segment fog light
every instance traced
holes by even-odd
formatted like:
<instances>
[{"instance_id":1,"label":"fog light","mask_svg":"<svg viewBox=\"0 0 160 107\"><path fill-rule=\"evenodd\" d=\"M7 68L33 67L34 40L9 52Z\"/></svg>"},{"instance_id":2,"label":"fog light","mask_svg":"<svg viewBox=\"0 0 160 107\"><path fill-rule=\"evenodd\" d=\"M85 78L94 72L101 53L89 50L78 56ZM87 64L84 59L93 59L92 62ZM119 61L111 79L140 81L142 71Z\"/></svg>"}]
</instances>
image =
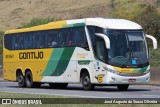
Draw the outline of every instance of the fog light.
<instances>
[{"instance_id":1,"label":"fog light","mask_svg":"<svg viewBox=\"0 0 160 107\"><path fill-rule=\"evenodd\" d=\"M117 78L111 77L113 81L116 81L116 79Z\"/></svg>"},{"instance_id":2,"label":"fog light","mask_svg":"<svg viewBox=\"0 0 160 107\"><path fill-rule=\"evenodd\" d=\"M149 80L149 76L148 78L145 79L148 80Z\"/></svg>"}]
</instances>

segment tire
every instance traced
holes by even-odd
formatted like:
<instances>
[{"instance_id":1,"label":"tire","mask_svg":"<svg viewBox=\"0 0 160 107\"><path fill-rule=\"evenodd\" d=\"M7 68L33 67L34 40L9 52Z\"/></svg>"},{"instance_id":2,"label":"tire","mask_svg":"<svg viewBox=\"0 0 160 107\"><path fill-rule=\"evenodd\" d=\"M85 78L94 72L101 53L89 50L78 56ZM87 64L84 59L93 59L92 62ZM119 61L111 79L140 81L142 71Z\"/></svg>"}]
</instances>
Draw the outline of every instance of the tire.
<instances>
[{"instance_id":1,"label":"tire","mask_svg":"<svg viewBox=\"0 0 160 107\"><path fill-rule=\"evenodd\" d=\"M29 88L33 88L34 86L33 77L31 72L29 71L28 71L25 76L26 87Z\"/></svg>"},{"instance_id":2,"label":"tire","mask_svg":"<svg viewBox=\"0 0 160 107\"><path fill-rule=\"evenodd\" d=\"M81 80L83 88L85 89L83 90L93 90L94 89L94 85L92 84L91 83L90 78L88 73L84 73L82 76Z\"/></svg>"},{"instance_id":3,"label":"tire","mask_svg":"<svg viewBox=\"0 0 160 107\"><path fill-rule=\"evenodd\" d=\"M117 85L118 90L121 91L127 91L127 90L129 86L128 84L125 84L121 85Z\"/></svg>"},{"instance_id":4,"label":"tire","mask_svg":"<svg viewBox=\"0 0 160 107\"><path fill-rule=\"evenodd\" d=\"M69 83L49 83L49 86L54 89L63 89L67 88L68 84Z\"/></svg>"},{"instance_id":5,"label":"tire","mask_svg":"<svg viewBox=\"0 0 160 107\"><path fill-rule=\"evenodd\" d=\"M22 88L26 87L25 81L25 77L21 74L23 73L18 73L17 78L18 84L20 88Z\"/></svg>"}]
</instances>

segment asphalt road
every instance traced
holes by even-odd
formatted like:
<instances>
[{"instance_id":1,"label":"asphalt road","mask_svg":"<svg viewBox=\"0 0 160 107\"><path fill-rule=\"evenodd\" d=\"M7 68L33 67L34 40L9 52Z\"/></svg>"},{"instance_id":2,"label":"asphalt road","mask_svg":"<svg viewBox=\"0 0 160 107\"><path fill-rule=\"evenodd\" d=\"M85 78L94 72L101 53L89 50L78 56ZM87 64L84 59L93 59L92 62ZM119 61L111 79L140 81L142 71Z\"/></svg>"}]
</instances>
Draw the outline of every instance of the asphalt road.
<instances>
[{"instance_id":1,"label":"asphalt road","mask_svg":"<svg viewBox=\"0 0 160 107\"><path fill-rule=\"evenodd\" d=\"M19 88L17 83L15 82L0 82L0 92L4 92L19 93L36 94L47 95L62 96L71 97L94 98L160 98L160 86L142 85L133 85L129 87L128 91L123 92L118 90L116 87L107 86L103 87L94 87L96 88L92 91L84 91L81 85L79 84L69 84L67 88L68 89L51 89L48 84L45 84L40 87L42 88Z\"/></svg>"}]
</instances>

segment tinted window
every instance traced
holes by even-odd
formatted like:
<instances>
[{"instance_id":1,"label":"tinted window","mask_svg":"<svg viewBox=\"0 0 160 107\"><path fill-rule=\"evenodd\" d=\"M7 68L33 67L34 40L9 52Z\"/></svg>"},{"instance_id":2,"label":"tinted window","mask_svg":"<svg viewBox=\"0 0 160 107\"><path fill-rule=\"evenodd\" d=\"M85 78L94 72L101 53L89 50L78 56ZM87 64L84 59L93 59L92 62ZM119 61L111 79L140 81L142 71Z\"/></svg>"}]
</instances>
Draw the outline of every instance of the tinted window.
<instances>
[{"instance_id":1,"label":"tinted window","mask_svg":"<svg viewBox=\"0 0 160 107\"><path fill-rule=\"evenodd\" d=\"M88 45L85 31L84 27L79 27L77 28L73 28L73 42L75 46L82 47L87 47L88 49Z\"/></svg>"},{"instance_id":2,"label":"tinted window","mask_svg":"<svg viewBox=\"0 0 160 107\"><path fill-rule=\"evenodd\" d=\"M33 44L32 40L33 40L31 33L23 33L24 37L24 49L29 49L33 48Z\"/></svg>"},{"instance_id":3,"label":"tinted window","mask_svg":"<svg viewBox=\"0 0 160 107\"><path fill-rule=\"evenodd\" d=\"M95 46L95 33L103 33L103 29L98 27L93 26L89 26L87 27L89 32L89 33L92 43L93 46Z\"/></svg>"},{"instance_id":4,"label":"tinted window","mask_svg":"<svg viewBox=\"0 0 160 107\"><path fill-rule=\"evenodd\" d=\"M105 62L105 43L104 39L100 38L101 37L96 37L96 43L97 41L96 46L96 54L97 58Z\"/></svg>"},{"instance_id":5,"label":"tinted window","mask_svg":"<svg viewBox=\"0 0 160 107\"><path fill-rule=\"evenodd\" d=\"M96 39L95 33L103 33L103 29L98 27L92 26L88 26L88 28L87 26L88 30L92 44L92 45L94 52L95 54L96 52L96 41L95 37Z\"/></svg>"},{"instance_id":6,"label":"tinted window","mask_svg":"<svg viewBox=\"0 0 160 107\"><path fill-rule=\"evenodd\" d=\"M33 47L31 47L36 49L39 48L44 48L44 39L43 32L34 32L31 34L33 38Z\"/></svg>"},{"instance_id":7,"label":"tinted window","mask_svg":"<svg viewBox=\"0 0 160 107\"><path fill-rule=\"evenodd\" d=\"M10 49L12 48L12 36L10 35L5 35L4 38L4 42L5 48Z\"/></svg>"},{"instance_id":8,"label":"tinted window","mask_svg":"<svg viewBox=\"0 0 160 107\"><path fill-rule=\"evenodd\" d=\"M88 49L88 45L86 36L84 27L78 27L76 28L70 28L58 29L45 31L31 32L21 33L17 34L13 34L5 35L5 45L7 49L15 50L22 49L32 49L47 48L52 48L69 47L81 47L87 49Z\"/></svg>"},{"instance_id":9,"label":"tinted window","mask_svg":"<svg viewBox=\"0 0 160 107\"><path fill-rule=\"evenodd\" d=\"M58 47L58 31L56 30L53 30L45 32L46 34L46 46L47 48L54 47Z\"/></svg>"},{"instance_id":10,"label":"tinted window","mask_svg":"<svg viewBox=\"0 0 160 107\"><path fill-rule=\"evenodd\" d=\"M21 34L19 36L20 45L20 49L24 49L24 36L25 35Z\"/></svg>"},{"instance_id":11,"label":"tinted window","mask_svg":"<svg viewBox=\"0 0 160 107\"><path fill-rule=\"evenodd\" d=\"M60 46L63 47L64 46L65 47L69 46L73 46L73 39L72 35L73 37L72 33L72 29L71 28L68 28L60 30L59 41Z\"/></svg>"},{"instance_id":12,"label":"tinted window","mask_svg":"<svg viewBox=\"0 0 160 107\"><path fill-rule=\"evenodd\" d=\"M12 43L12 49L16 49L14 50L19 49L20 49L20 34L13 34L15 35L11 35L13 36Z\"/></svg>"}]
</instances>

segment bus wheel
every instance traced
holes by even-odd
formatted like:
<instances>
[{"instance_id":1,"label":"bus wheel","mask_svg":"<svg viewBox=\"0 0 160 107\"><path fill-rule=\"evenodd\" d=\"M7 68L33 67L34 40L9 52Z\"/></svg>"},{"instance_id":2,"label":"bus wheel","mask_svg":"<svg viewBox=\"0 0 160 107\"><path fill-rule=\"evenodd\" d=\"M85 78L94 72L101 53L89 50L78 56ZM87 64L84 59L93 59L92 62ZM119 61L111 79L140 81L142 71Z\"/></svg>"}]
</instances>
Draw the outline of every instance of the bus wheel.
<instances>
[{"instance_id":1,"label":"bus wheel","mask_svg":"<svg viewBox=\"0 0 160 107\"><path fill-rule=\"evenodd\" d=\"M33 79L32 74L30 71L28 71L25 76L26 87L27 86L29 88L34 87Z\"/></svg>"},{"instance_id":2,"label":"bus wheel","mask_svg":"<svg viewBox=\"0 0 160 107\"><path fill-rule=\"evenodd\" d=\"M128 89L129 85L128 84L125 84L121 85L117 85L117 88L121 91L126 91Z\"/></svg>"},{"instance_id":3,"label":"bus wheel","mask_svg":"<svg viewBox=\"0 0 160 107\"><path fill-rule=\"evenodd\" d=\"M26 86L25 81L25 79L23 75L21 74L23 73L18 73L17 78L18 83L19 87L23 88L24 87Z\"/></svg>"},{"instance_id":4,"label":"bus wheel","mask_svg":"<svg viewBox=\"0 0 160 107\"><path fill-rule=\"evenodd\" d=\"M63 89L67 88L68 84L69 83L49 83L49 86L54 89Z\"/></svg>"},{"instance_id":5,"label":"bus wheel","mask_svg":"<svg viewBox=\"0 0 160 107\"><path fill-rule=\"evenodd\" d=\"M84 73L81 80L82 80L82 85L85 91L86 90L90 90L94 89L94 85L92 84L91 83L90 78L88 73Z\"/></svg>"}]
</instances>

